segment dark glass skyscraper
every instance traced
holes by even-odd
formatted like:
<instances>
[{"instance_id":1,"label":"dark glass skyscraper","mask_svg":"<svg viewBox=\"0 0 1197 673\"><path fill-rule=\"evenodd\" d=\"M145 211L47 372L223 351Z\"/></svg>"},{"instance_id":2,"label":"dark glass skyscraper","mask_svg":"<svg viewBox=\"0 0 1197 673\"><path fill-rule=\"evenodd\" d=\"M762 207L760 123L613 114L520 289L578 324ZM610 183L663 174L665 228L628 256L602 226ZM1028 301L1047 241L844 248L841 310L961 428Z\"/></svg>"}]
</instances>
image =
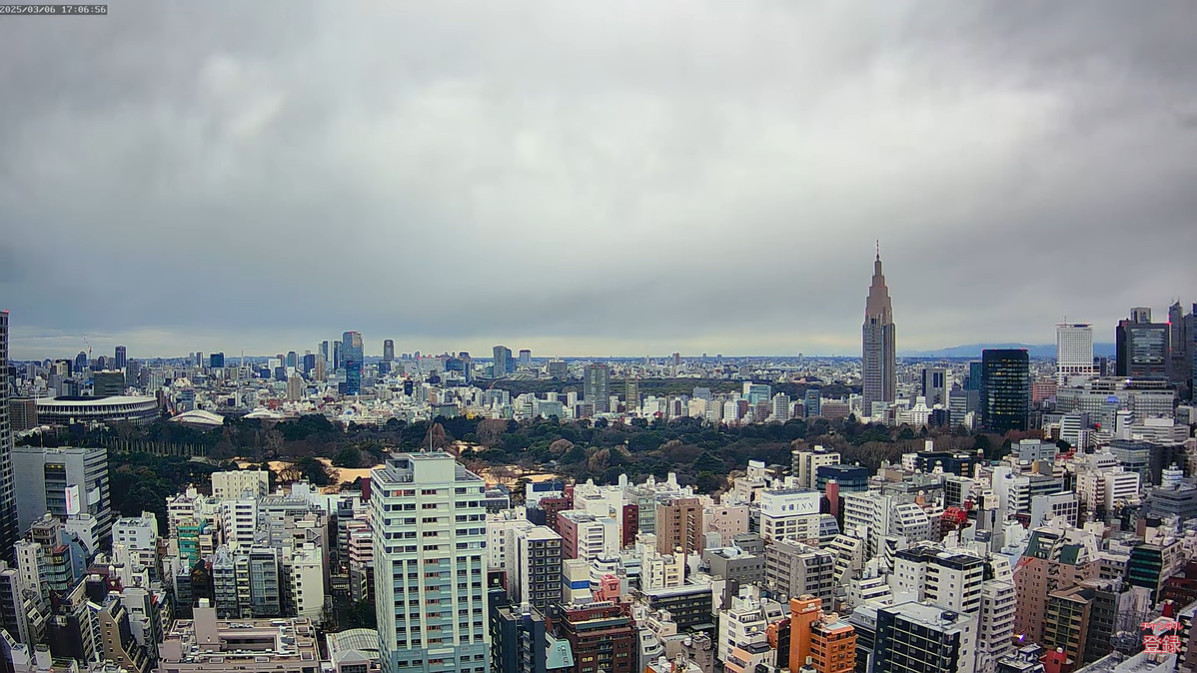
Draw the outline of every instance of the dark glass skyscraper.
<instances>
[{"instance_id":1,"label":"dark glass skyscraper","mask_svg":"<svg viewBox=\"0 0 1197 673\"><path fill-rule=\"evenodd\" d=\"M391 339L385 339L383 345L383 361L389 363L394 360L394 341Z\"/></svg>"},{"instance_id":2,"label":"dark glass skyscraper","mask_svg":"<svg viewBox=\"0 0 1197 673\"><path fill-rule=\"evenodd\" d=\"M1027 430L1031 396L1031 387L1028 352L1024 349L990 349L982 351L981 405L982 427L987 431L1003 434L1012 430Z\"/></svg>"},{"instance_id":3,"label":"dark glass skyscraper","mask_svg":"<svg viewBox=\"0 0 1197 673\"><path fill-rule=\"evenodd\" d=\"M865 317L862 329L862 377L863 411L865 415L873 415L873 402L893 402L896 398L896 361L895 328L892 317L892 305L886 284L878 251L874 266L874 271L866 304Z\"/></svg>"},{"instance_id":4,"label":"dark glass skyscraper","mask_svg":"<svg viewBox=\"0 0 1197 673\"><path fill-rule=\"evenodd\" d=\"M341 353L346 376L345 387L345 395L358 395L361 391L361 382L363 359L363 343L361 333L353 331L348 331L343 334Z\"/></svg>"},{"instance_id":5,"label":"dark glass skyscraper","mask_svg":"<svg viewBox=\"0 0 1197 673\"><path fill-rule=\"evenodd\" d=\"M125 369L127 366L127 350L125 346L118 346L115 347L115 358L114 369Z\"/></svg>"},{"instance_id":6,"label":"dark glass skyscraper","mask_svg":"<svg viewBox=\"0 0 1197 673\"><path fill-rule=\"evenodd\" d=\"M1169 309L1170 347L1170 381L1179 387L1187 387L1191 376L1190 368L1188 327L1188 318L1179 302L1175 302Z\"/></svg>"},{"instance_id":7,"label":"dark glass skyscraper","mask_svg":"<svg viewBox=\"0 0 1197 673\"><path fill-rule=\"evenodd\" d=\"M1165 323L1152 323L1149 309L1132 309L1132 318L1120 321L1116 329L1116 364L1115 375L1136 378L1167 378L1170 370L1170 326Z\"/></svg>"},{"instance_id":8,"label":"dark glass skyscraper","mask_svg":"<svg viewBox=\"0 0 1197 673\"><path fill-rule=\"evenodd\" d=\"M497 379L501 378L514 371L512 356L512 351L508 348L502 345L493 347L493 378Z\"/></svg>"},{"instance_id":9,"label":"dark glass skyscraper","mask_svg":"<svg viewBox=\"0 0 1197 673\"><path fill-rule=\"evenodd\" d=\"M9 383L5 374L0 380L0 556L12 564L15 544L19 536L18 518L16 506L13 464L13 454L14 446L9 417ZM8 335L9 315L7 311L0 311L0 372L8 372Z\"/></svg>"}]
</instances>

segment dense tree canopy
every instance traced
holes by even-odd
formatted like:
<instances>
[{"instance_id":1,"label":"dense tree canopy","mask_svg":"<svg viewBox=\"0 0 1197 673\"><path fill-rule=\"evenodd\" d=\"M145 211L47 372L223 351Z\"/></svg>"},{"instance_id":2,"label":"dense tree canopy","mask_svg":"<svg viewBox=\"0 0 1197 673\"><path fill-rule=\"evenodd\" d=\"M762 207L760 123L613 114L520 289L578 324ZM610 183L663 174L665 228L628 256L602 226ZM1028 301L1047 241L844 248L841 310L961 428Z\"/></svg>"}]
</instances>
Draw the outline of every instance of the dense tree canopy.
<instances>
[{"instance_id":1,"label":"dense tree canopy","mask_svg":"<svg viewBox=\"0 0 1197 673\"><path fill-rule=\"evenodd\" d=\"M316 458L330 458L333 467L366 467L378 464L393 450L418 450L430 445L461 451L461 459L474 468L544 470L575 479L609 483L624 475L639 481L650 475L663 479L673 471L683 483L698 485L706 493L726 488L731 472L744 469L750 459L789 467L792 449L820 444L841 452L844 463L858 463L875 470L884 462L898 462L902 453L920 450L929 437L939 449L982 451L989 459L1010 451L1009 438L982 434L971 435L961 427L949 432L917 432L909 427L890 428L880 424L862 424L853 417L833 422L823 418L741 426L714 425L695 418L563 423L555 418L517 421L460 417L408 423L392 419L382 426L339 426L318 415L283 421L228 419L222 428L204 432L161 421L144 427L125 426L87 431L62 431L53 437L22 439L46 444L124 447L174 442L203 448L209 457L207 463L111 450L113 506L123 514L136 515L144 509L158 513L161 525L165 523L164 499L189 483L206 484L211 470L237 468L229 461L234 455L256 466L268 460L284 460L291 464L274 477L283 482L305 478L319 487L333 482L335 470Z\"/></svg>"}]
</instances>

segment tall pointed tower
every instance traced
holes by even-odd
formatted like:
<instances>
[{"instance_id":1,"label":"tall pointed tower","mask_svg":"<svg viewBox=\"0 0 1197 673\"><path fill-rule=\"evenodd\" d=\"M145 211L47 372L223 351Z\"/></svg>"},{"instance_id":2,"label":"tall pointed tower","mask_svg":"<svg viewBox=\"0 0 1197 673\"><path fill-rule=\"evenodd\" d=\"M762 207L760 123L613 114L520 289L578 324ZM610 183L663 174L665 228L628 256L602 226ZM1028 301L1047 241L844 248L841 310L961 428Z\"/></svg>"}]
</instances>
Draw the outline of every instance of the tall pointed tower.
<instances>
[{"instance_id":1,"label":"tall pointed tower","mask_svg":"<svg viewBox=\"0 0 1197 673\"><path fill-rule=\"evenodd\" d=\"M893 322L891 301L882 270L878 244L872 279L866 304L865 317L862 332L862 374L863 410L865 415L872 415L873 402L893 402L896 398L896 366L895 327Z\"/></svg>"}]
</instances>

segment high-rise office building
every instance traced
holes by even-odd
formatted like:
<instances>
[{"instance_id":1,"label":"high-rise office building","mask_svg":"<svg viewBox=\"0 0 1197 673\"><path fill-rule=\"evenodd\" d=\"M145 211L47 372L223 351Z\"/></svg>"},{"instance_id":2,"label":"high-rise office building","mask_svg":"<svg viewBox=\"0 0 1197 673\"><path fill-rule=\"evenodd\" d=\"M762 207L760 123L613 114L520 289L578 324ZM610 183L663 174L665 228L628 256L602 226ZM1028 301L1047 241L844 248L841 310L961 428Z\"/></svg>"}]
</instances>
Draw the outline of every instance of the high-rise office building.
<instances>
[{"instance_id":1,"label":"high-rise office building","mask_svg":"<svg viewBox=\"0 0 1197 673\"><path fill-rule=\"evenodd\" d=\"M307 351L301 359L301 366L300 368L303 374L308 375L316 368L316 363L317 355Z\"/></svg>"},{"instance_id":2,"label":"high-rise office building","mask_svg":"<svg viewBox=\"0 0 1197 673\"><path fill-rule=\"evenodd\" d=\"M339 339L332 343L333 352L332 355L332 368L335 370L343 368L342 343Z\"/></svg>"},{"instance_id":3,"label":"high-rise office building","mask_svg":"<svg viewBox=\"0 0 1197 673\"><path fill-rule=\"evenodd\" d=\"M862 375L863 413L872 416L874 402L893 402L896 398L896 361L895 328L892 315L892 305L886 284L878 251L874 266L874 271L866 303L865 318L862 330Z\"/></svg>"},{"instance_id":4,"label":"high-rise office building","mask_svg":"<svg viewBox=\"0 0 1197 673\"><path fill-rule=\"evenodd\" d=\"M639 409L640 405L639 381L635 376L629 375L625 382L625 400L627 411L632 412Z\"/></svg>"},{"instance_id":5,"label":"high-rise office building","mask_svg":"<svg viewBox=\"0 0 1197 673\"><path fill-rule=\"evenodd\" d=\"M98 371L93 374L93 395L96 397L106 397L123 395L125 391L126 383L124 371L118 370L113 370L111 371Z\"/></svg>"},{"instance_id":6,"label":"high-rise office building","mask_svg":"<svg viewBox=\"0 0 1197 673\"><path fill-rule=\"evenodd\" d=\"M223 369L226 365L226 360L223 351L209 354L209 369Z\"/></svg>"},{"instance_id":7,"label":"high-rise office building","mask_svg":"<svg viewBox=\"0 0 1197 673\"><path fill-rule=\"evenodd\" d=\"M988 431L1003 434L1012 430L1024 431L1028 428L1031 394L1031 388L1028 352L1024 349L987 349L982 352L982 373L980 398L982 427Z\"/></svg>"},{"instance_id":8,"label":"high-rise office building","mask_svg":"<svg viewBox=\"0 0 1197 673\"><path fill-rule=\"evenodd\" d=\"M518 367L523 368L531 368L531 351L528 349L521 349L518 354Z\"/></svg>"},{"instance_id":9,"label":"high-rise office building","mask_svg":"<svg viewBox=\"0 0 1197 673\"><path fill-rule=\"evenodd\" d=\"M820 416L822 412L821 393L820 389L808 389L803 399L803 410L806 418L814 418Z\"/></svg>"},{"instance_id":10,"label":"high-rise office building","mask_svg":"<svg viewBox=\"0 0 1197 673\"><path fill-rule=\"evenodd\" d=\"M383 361L389 363L394 361L394 341L391 339L385 339L383 345Z\"/></svg>"},{"instance_id":11,"label":"high-rise office building","mask_svg":"<svg viewBox=\"0 0 1197 673\"><path fill-rule=\"evenodd\" d=\"M323 357L323 358L326 363L330 362L329 344L329 340L325 340L320 343L318 351Z\"/></svg>"},{"instance_id":12,"label":"high-rise office building","mask_svg":"<svg viewBox=\"0 0 1197 673\"><path fill-rule=\"evenodd\" d=\"M26 530L36 521L48 512L61 519L78 514L89 514L92 518L93 541L99 543L111 533L112 517L110 502L107 449L100 447L84 448L66 447L62 448L20 447L12 451L13 470L23 478L15 486L17 513L20 530Z\"/></svg>"},{"instance_id":13,"label":"high-rise office building","mask_svg":"<svg viewBox=\"0 0 1197 673\"><path fill-rule=\"evenodd\" d=\"M1141 308L1132 308L1131 318L1120 321L1116 329L1116 376L1135 378L1165 378L1169 377L1170 361L1170 326L1164 323L1151 323L1151 309Z\"/></svg>"},{"instance_id":14,"label":"high-rise office building","mask_svg":"<svg viewBox=\"0 0 1197 673\"><path fill-rule=\"evenodd\" d=\"M945 407L948 405L948 391L950 387L947 369L942 367L923 367L921 371L921 391L927 406L932 407L936 405L941 405Z\"/></svg>"},{"instance_id":15,"label":"high-rise office building","mask_svg":"<svg viewBox=\"0 0 1197 673\"><path fill-rule=\"evenodd\" d=\"M493 348L493 370L492 377L496 379L501 378L515 370L512 361L512 353L510 349L504 346L498 345Z\"/></svg>"},{"instance_id":16,"label":"high-rise office building","mask_svg":"<svg viewBox=\"0 0 1197 673\"><path fill-rule=\"evenodd\" d=\"M1188 332L1189 320L1178 300L1169 308L1170 346L1170 379L1172 383L1182 386L1187 386L1191 375L1190 367L1189 336Z\"/></svg>"},{"instance_id":17,"label":"high-rise office building","mask_svg":"<svg viewBox=\"0 0 1197 673\"><path fill-rule=\"evenodd\" d=\"M8 381L0 381L0 557L12 562L14 545L19 537L18 521L14 486L13 457L13 438L9 418L9 399L10 395ZM9 313L4 309L0 314L0 371L8 371L8 339Z\"/></svg>"},{"instance_id":18,"label":"high-rise office building","mask_svg":"<svg viewBox=\"0 0 1197 673\"><path fill-rule=\"evenodd\" d=\"M449 453L394 453L385 466L372 470L370 503L374 537L375 595L379 649L384 673L486 673L489 669L490 637L485 580L486 565L486 511L481 502L486 482L457 463Z\"/></svg>"},{"instance_id":19,"label":"high-rise office building","mask_svg":"<svg viewBox=\"0 0 1197 673\"><path fill-rule=\"evenodd\" d=\"M1193 396L1197 398L1197 303L1193 303L1191 312L1187 315L1185 320L1186 326L1186 339L1185 344L1190 390Z\"/></svg>"},{"instance_id":20,"label":"high-rise office building","mask_svg":"<svg viewBox=\"0 0 1197 673\"><path fill-rule=\"evenodd\" d=\"M345 395L359 395L361 391L361 381L363 362L363 343L361 333L354 331L348 331L343 334L341 354L345 371Z\"/></svg>"},{"instance_id":21,"label":"high-rise office building","mask_svg":"<svg viewBox=\"0 0 1197 673\"><path fill-rule=\"evenodd\" d=\"M595 413L605 413L609 411L609 391L610 371L607 364L588 364L584 371L583 399L587 402L593 404Z\"/></svg>"},{"instance_id":22,"label":"high-rise office building","mask_svg":"<svg viewBox=\"0 0 1197 673\"><path fill-rule=\"evenodd\" d=\"M125 369L127 365L127 351L126 347L122 345L115 346L114 367L117 369Z\"/></svg>"},{"instance_id":23,"label":"high-rise office building","mask_svg":"<svg viewBox=\"0 0 1197 673\"><path fill-rule=\"evenodd\" d=\"M12 432L20 432L33 429L38 426L38 419L36 399L30 398L10 399L8 405L10 428Z\"/></svg>"},{"instance_id":24,"label":"high-rise office building","mask_svg":"<svg viewBox=\"0 0 1197 673\"><path fill-rule=\"evenodd\" d=\"M982 362L976 361L968 362L968 372L965 383L965 390L976 391L980 391L981 387L982 373Z\"/></svg>"},{"instance_id":25,"label":"high-rise office building","mask_svg":"<svg viewBox=\"0 0 1197 673\"><path fill-rule=\"evenodd\" d=\"M1057 384L1066 385L1068 380L1075 377L1089 378L1095 375L1092 333L1091 325L1083 323L1062 323L1057 325Z\"/></svg>"},{"instance_id":26,"label":"high-rise office building","mask_svg":"<svg viewBox=\"0 0 1197 673\"><path fill-rule=\"evenodd\" d=\"M286 356L285 361L285 366L291 369L297 369L299 365L298 355L296 351L289 351Z\"/></svg>"}]
</instances>

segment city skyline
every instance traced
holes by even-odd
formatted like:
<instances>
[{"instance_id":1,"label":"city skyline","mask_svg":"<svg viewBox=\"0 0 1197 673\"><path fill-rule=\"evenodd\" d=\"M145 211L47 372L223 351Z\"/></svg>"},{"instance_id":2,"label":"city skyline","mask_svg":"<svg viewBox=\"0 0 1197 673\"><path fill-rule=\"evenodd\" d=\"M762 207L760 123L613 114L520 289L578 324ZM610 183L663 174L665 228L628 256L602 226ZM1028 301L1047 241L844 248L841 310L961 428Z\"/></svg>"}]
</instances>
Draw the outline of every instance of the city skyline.
<instances>
[{"instance_id":1,"label":"city skyline","mask_svg":"<svg viewBox=\"0 0 1197 673\"><path fill-rule=\"evenodd\" d=\"M1101 326L1115 323L1127 307L1150 301L1158 310L1193 286L1190 184L1197 181L1192 83L1187 5L1166 5L1144 17L1124 6L1011 8L1003 4L872 8L753 5L714 6L700 15L667 6L537 7L534 26L500 8L321 7L291 12L209 3L202 8L151 4L123 6L108 20L5 21L0 27L1 76L0 157L0 295L13 313L15 358L57 351L56 336L105 335L139 353L169 354L179 349L261 352L359 329L375 354L382 336L419 348L487 349L495 343L524 344L541 353L855 353L863 267L877 237L886 247L890 285L901 295L902 350L1002 340L1049 344L1063 314ZM1152 262L1119 274L1099 271L1129 250L1150 250ZM328 330L311 330L313 311Z\"/></svg>"},{"instance_id":2,"label":"city skyline","mask_svg":"<svg viewBox=\"0 0 1197 673\"><path fill-rule=\"evenodd\" d=\"M95 5L18 4L0 7L0 598L1 673L1197 673L1197 189L1197 8L1191 3L796 3L484 2L124 2Z\"/></svg>"},{"instance_id":3,"label":"city skyline","mask_svg":"<svg viewBox=\"0 0 1197 673\"><path fill-rule=\"evenodd\" d=\"M978 358L983 348L1050 348L1051 344L1044 343L992 342L972 344L959 344L921 351L896 348L891 302L883 273L878 240L875 255L873 273L866 300L863 349L863 355L867 356L872 342L874 349L879 349L874 359L880 365L875 365L873 398L882 399L892 395L894 369L892 363L893 357L923 357L930 353L974 347ZM399 351L395 350L395 338L379 339L380 348L376 353L364 344L371 343L359 331L345 331L341 340L333 339L334 359L340 360L344 355L338 351L353 334L357 341L356 351L359 357L393 359L396 352L433 354L467 352L484 354L488 348L451 348L424 350L417 348L405 350L401 341ZM759 353L724 353L708 349L700 351L703 357L714 355L734 358L753 357L791 357L796 356L842 358L861 357L861 349L855 354L847 352L804 353L800 351ZM654 357L654 353L564 353L536 350L539 358L627 358ZM75 352L68 344L64 350L25 359L66 358L92 351L91 340L85 335L79 335L85 350ZM202 355L206 351L193 349L185 356L181 353L141 355L142 359L172 359ZM511 349L502 343L489 348L496 358L503 352L506 371L514 361ZM242 357L258 358L279 355L288 348L272 348L259 352L241 352ZM127 359L127 346L123 343L109 348L117 359ZM1152 308L1137 305L1129 310L1133 320L1140 312L1149 319ZM532 351L526 346L541 342L537 337L516 342L521 353ZM305 353L323 353L330 341L325 339L316 342L314 349L304 349ZM1089 352L1093 353L1095 347L1114 348L1115 342L1094 342L1089 334ZM1115 339L1127 319L1122 317L1114 327ZM290 349L285 357L298 357L304 354ZM224 355L226 349L213 347L209 352ZM58 341L69 341L71 337L65 335L54 339ZM697 357L699 352L685 353L686 357ZM1090 322L1077 325L1092 329ZM1061 324L1056 324L1057 343ZM467 342L480 344L476 337ZM877 326L870 332L870 322ZM477 354L476 358L485 359L485 355Z\"/></svg>"},{"instance_id":4,"label":"city skyline","mask_svg":"<svg viewBox=\"0 0 1197 673\"><path fill-rule=\"evenodd\" d=\"M192 340L185 337L157 337L147 342L153 350L143 351L114 335L87 332L78 334L46 335L10 346L11 359L18 361L53 359L73 359L78 353L93 350L92 357L114 358L116 345L127 346L129 360L160 359L185 359L198 353L223 353L227 359L234 360L242 355L240 350L232 351L230 345L214 337L202 340ZM561 352L531 347L532 357L539 360L550 358L667 358L677 351L685 358L720 355L727 358L794 357L801 353L806 358L861 358L860 334L855 343L837 352L809 352L798 349L774 352L723 352L694 343L694 351L667 346L684 340L660 341L658 351L592 352ZM394 338L396 356L418 352L427 355L468 352L475 358L489 359L494 345L506 345L510 348L521 349L540 342L536 337L521 340L509 339L491 343L475 338L447 344L433 344L428 340L407 343L401 338ZM1032 341L990 341L974 343L938 344L928 348L907 348L903 338L897 345L897 358L932 357L925 354L965 347L977 347L975 358L980 358L980 347L1028 347L1046 352L1055 350L1056 344L1046 337L1054 337L1055 324L1045 325L1043 336ZM245 349L245 358L268 358L297 349L301 357L306 350L318 355L321 339L311 343L293 341L287 338L262 335L254 338L253 343L267 344L257 350ZM1101 336L1095 323L1094 354L1114 355L1116 321L1107 338ZM381 359L384 355L383 338L372 339L369 334L363 334L364 358ZM317 334L341 334L334 326ZM19 326L13 325L9 334L19 331ZM208 348L195 348L197 344L207 344ZM473 347L459 347L463 342Z\"/></svg>"}]
</instances>

